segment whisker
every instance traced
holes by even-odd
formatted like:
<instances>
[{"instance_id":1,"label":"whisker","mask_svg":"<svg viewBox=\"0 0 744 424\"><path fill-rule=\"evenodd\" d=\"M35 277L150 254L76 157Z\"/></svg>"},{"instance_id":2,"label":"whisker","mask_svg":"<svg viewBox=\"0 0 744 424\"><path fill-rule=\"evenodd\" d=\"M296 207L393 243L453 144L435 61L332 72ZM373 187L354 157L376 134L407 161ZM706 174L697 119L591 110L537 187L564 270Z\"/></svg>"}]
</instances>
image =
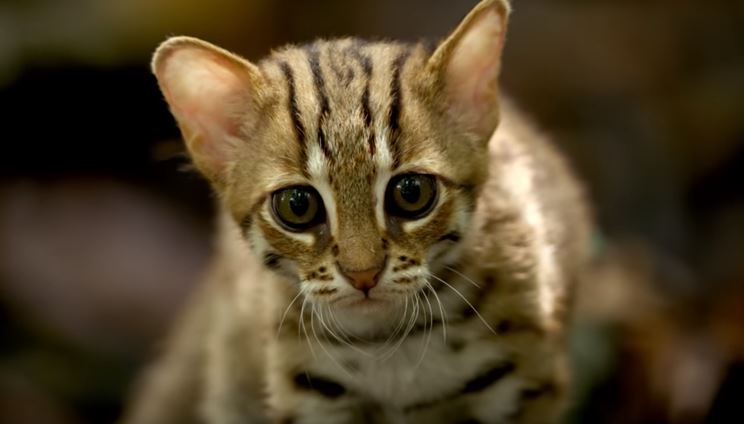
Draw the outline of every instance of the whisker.
<instances>
[{"instance_id":1,"label":"whisker","mask_svg":"<svg viewBox=\"0 0 744 424\"><path fill-rule=\"evenodd\" d=\"M385 360L391 358L400 348L412 330L414 328L419 316L420 300L418 297L413 297L416 302L414 305L413 313L411 315L411 319L408 324L406 328L404 333L394 347L394 348L389 354L385 355Z\"/></svg>"},{"instance_id":2,"label":"whisker","mask_svg":"<svg viewBox=\"0 0 744 424\"><path fill-rule=\"evenodd\" d=\"M295 302L304 292L304 291L301 287L300 289L295 297L294 297L285 310L280 321L276 335L277 339L279 337L284 322L290 309Z\"/></svg>"},{"instance_id":3,"label":"whisker","mask_svg":"<svg viewBox=\"0 0 744 424\"><path fill-rule=\"evenodd\" d=\"M368 357L369 353L361 349L353 344L349 341L345 340L336 334L329 326L325 321L323 313L323 308L319 308L318 315L319 320L322 326L334 339L350 348L355 351ZM326 311L330 312L330 306L324 305Z\"/></svg>"},{"instance_id":4,"label":"whisker","mask_svg":"<svg viewBox=\"0 0 744 424\"><path fill-rule=\"evenodd\" d=\"M312 345L305 323L304 314L306 305L308 301L308 297L304 297L302 302L299 320L299 327L301 331L298 335L298 338L300 338L302 333L304 333L307 343L313 357L313 358L318 359ZM312 314L311 317L312 320Z\"/></svg>"},{"instance_id":5,"label":"whisker","mask_svg":"<svg viewBox=\"0 0 744 424\"><path fill-rule=\"evenodd\" d=\"M433 277L448 287L452 290L472 309L475 314L480 320L494 335L499 335L486 320L482 316L479 312L465 296L460 293L457 289L447 282L434 274L429 275Z\"/></svg>"},{"instance_id":6,"label":"whisker","mask_svg":"<svg viewBox=\"0 0 744 424\"><path fill-rule=\"evenodd\" d=\"M432 306L430 300L421 292L417 293L422 295L426 301L428 307L429 313L428 328L428 332L426 329L426 325L427 321L425 319L425 330L427 333L424 346L423 345L422 351L418 360L414 368L414 373L418 370L428 350L432 335L433 331L434 323L434 315Z\"/></svg>"},{"instance_id":7,"label":"whisker","mask_svg":"<svg viewBox=\"0 0 744 424\"><path fill-rule=\"evenodd\" d=\"M470 283L474 286L479 289L482 289L482 286L472 279L465 274L456 269L456 268L446 265L445 268L453 272L461 277Z\"/></svg>"},{"instance_id":8,"label":"whisker","mask_svg":"<svg viewBox=\"0 0 744 424\"><path fill-rule=\"evenodd\" d=\"M436 291L433 287L430 282L426 281L426 286L431 292L434 296L438 304L439 309L442 322L443 341L446 343L447 337L446 322L447 320L443 305Z\"/></svg>"},{"instance_id":9,"label":"whisker","mask_svg":"<svg viewBox=\"0 0 744 424\"><path fill-rule=\"evenodd\" d=\"M313 303L311 311L311 317L310 326L314 337L318 344L325 353L329 358L335 364L350 378L352 377L348 370L343 366L341 364L326 348L320 339L314 327L314 317L316 314L315 306Z\"/></svg>"},{"instance_id":10,"label":"whisker","mask_svg":"<svg viewBox=\"0 0 744 424\"><path fill-rule=\"evenodd\" d=\"M385 341L381 347L377 350L376 354L380 354L390 347L390 343L399 333L404 327L407 314L408 310L408 296L404 297L404 306L404 311L401 317L400 321L395 329Z\"/></svg>"}]
</instances>

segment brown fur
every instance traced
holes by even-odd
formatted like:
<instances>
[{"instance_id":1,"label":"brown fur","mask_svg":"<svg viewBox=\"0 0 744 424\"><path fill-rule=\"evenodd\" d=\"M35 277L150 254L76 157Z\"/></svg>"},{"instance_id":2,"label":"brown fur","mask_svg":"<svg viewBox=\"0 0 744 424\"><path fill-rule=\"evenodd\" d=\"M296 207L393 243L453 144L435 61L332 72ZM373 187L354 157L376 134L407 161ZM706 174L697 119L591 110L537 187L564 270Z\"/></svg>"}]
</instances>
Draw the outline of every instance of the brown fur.
<instances>
[{"instance_id":1,"label":"brown fur","mask_svg":"<svg viewBox=\"0 0 744 424\"><path fill-rule=\"evenodd\" d=\"M581 192L561 157L506 100L499 103L496 81L509 7L504 0L483 0L433 54L423 46L341 39L282 49L255 65L203 42L187 38L170 39L157 51L152 65L197 166L210 179L222 202L221 245L206 293L198 296L175 338L141 392L126 421L134 423L185 422L187 416L213 422L401 422L452 422L456 420L550 422L558 416L568 392L565 334L573 282L581 273L591 227ZM386 177L419 172L435 176L440 199L429 215L413 222L384 212ZM275 190L298 185L314 185L326 204L328 220L299 235L280 228L269 202ZM379 269L385 280L363 297L343 283L348 273ZM357 350L386 348L392 339L402 351L366 359ZM401 378L395 366L422 371L387 388L389 378ZM440 330L448 332L448 341L431 336ZM457 375L446 374L449 366L461 367ZM260 265L269 256L273 272Z\"/></svg>"}]
</instances>

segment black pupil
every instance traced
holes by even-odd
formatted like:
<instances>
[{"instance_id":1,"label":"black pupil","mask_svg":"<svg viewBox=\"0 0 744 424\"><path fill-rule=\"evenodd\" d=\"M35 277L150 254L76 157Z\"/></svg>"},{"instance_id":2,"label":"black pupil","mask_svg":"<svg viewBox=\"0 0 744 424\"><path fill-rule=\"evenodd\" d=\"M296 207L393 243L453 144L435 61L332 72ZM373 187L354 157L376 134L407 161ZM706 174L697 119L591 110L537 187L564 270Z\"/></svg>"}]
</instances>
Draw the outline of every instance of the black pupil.
<instances>
[{"instance_id":1,"label":"black pupil","mask_svg":"<svg viewBox=\"0 0 744 424\"><path fill-rule=\"evenodd\" d=\"M290 195L289 206L292 212L298 217L303 217L307 212L310 206L310 195L307 191L299 190L293 190Z\"/></svg>"},{"instance_id":2,"label":"black pupil","mask_svg":"<svg viewBox=\"0 0 744 424\"><path fill-rule=\"evenodd\" d=\"M421 194L421 183L419 179L415 178L406 178L401 180L399 184L399 189L401 197L407 202L411 204L417 203L420 198Z\"/></svg>"}]
</instances>

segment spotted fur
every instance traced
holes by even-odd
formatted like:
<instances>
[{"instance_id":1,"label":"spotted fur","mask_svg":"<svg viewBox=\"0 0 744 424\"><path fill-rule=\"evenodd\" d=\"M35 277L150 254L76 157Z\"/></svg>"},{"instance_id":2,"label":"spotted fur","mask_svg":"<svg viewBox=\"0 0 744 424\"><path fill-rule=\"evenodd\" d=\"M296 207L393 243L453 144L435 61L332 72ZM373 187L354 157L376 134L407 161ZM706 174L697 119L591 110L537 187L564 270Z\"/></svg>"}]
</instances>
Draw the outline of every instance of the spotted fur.
<instances>
[{"instance_id":1,"label":"spotted fur","mask_svg":"<svg viewBox=\"0 0 744 424\"><path fill-rule=\"evenodd\" d=\"M127 421L135 423L189 422L398 423L553 422L564 406L569 382L565 341L572 284L582 270L590 224L581 192L562 159L507 100L498 101L497 77L509 6L504 0L483 0L436 50L417 44L339 39L282 48L256 65L202 41L181 36L166 41L155 54L153 68L197 167L211 180L222 204L221 241L211 278L138 395ZM401 219L385 210L386 188L393 177L408 173L435 175L438 194L432 212L418 219ZM298 185L314 187L327 210L327 220L304 232L291 232L278 223L270 200L275 190ZM350 276L379 269L379 283L362 291L352 286Z\"/></svg>"}]
</instances>

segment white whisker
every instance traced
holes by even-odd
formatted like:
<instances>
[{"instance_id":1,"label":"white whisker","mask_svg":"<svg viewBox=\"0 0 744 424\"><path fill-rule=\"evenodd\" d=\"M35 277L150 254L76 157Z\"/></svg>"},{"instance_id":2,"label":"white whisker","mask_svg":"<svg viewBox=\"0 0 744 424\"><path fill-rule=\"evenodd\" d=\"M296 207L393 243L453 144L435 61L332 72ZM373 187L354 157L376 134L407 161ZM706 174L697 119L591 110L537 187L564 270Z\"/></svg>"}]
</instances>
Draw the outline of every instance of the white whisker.
<instances>
[{"instance_id":1,"label":"white whisker","mask_svg":"<svg viewBox=\"0 0 744 424\"><path fill-rule=\"evenodd\" d=\"M426 285L425 287L429 289L434 296L438 304L439 311L441 316L442 322L443 341L446 343L447 338L446 321L447 321L445 312L441 301L436 291L428 281L426 281Z\"/></svg>"},{"instance_id":2,"label":"white whisker","mask_svg":"<svg viewBox=\"0 0 744 424\"><path fill-rule=\"evenodd\" d=\"M348 370L327 350L325 346L320 339L314 327L314 317L316 314L315 305L310 305L312 306L311 313L311 317L310 326L314 337L318 344L325 353L333 363L337 365L348 377L352 378L352 377Z\"/></svg>"},{"instance_id":3,"label":"white whisker","mask_svg":"<svg viewBox=\"0 0 744 424\"><path fill-rule=\"evenodd\" d=\"M304 290L300 288L296 296L294 297L285 310L280 321L276 335L277 339L280 336L281 330L284 322L290 309L297 299L303 294Z\"/></svg>"},{"instance_id":4,"label":"white whisker","mask_svg":"<svg viewBox=\"0 0 744 424\"><path fill-rule=\"evenodd\" d=\"M445 268L453 272L461 277L470 283L477 288L481 290L482 286L466 275L455 268L447 265Z\"/></svg>"},{"instance_id":5,"label":"white whisker","mask_svg":"<svg viewBox=\"0 0 744 424\"><path fill-rule=\"evenodd\" d=\"M476 308L469 302L467 298L454 287L439 277L433 274L429 275L433 277L444 284L452 290L473 310L476 315L480 320L494 335L499 335L486 320L482 316Z\"/></svg>"},{"instance_id":6,"label":"white whisker","mask_svg":"<svg viewBox=\"0 0 744 424\"><path fill-rule=\"evenodd\" d=\"M388 337L385 341L380 348L377 349L376 354L378 355L383 352L384 352L389 348L390 344L399 333L404 327L407 314L408 310L408 296L404 297L404 306L404 311L399 323L392 333Z\"/></svg>"},{"instance_id":7,"label":"white whisker","mask_svg":"<svg viewBox=\"0 0 744 424\"><path fill-rule=\"evenodd\" d=\"M302 333L304 333L308 346L312 354L313 358L317 358L310 339L305 323L304 317L305 307L308 301L308 297L304 297L302 302L300 314L299 319L299 327L300 331L298 333L298 338L301 338Z\"/></svg>"},{"instance_id":8,"label":"white whisker","mask_svg":"<svg viewBox=\"0 0 744 424\"><path fill-rule=\"evenodd\" d=\"M427 332L426 326L427 320L424 321L426 336L425 343L423 347L419 358L414 368L414 373L417 371L423 361L426 353L427 353L433 331L434 323L434 315L432 306L430 301L426 295L419 291L418 294L422 295L426 301L428 307L429 313L428 328Z\"/></svg>"},{"instance_id":9,"label":"white whisker","mask_svg":"<svg viewBox=\"0 0 744 424\"><path fill-rule=\"evenodd\" d=\"M415 326L419 315L420 301L418 297L414 297L416 303L413 305L415 306L411 315L411 319L399 341L395 345L392 351L385 355L384 360L391 358L399 349L402 345L412 330Z\"/></svg>"},{"instance_id":10,"label":"white whisker","mask_svg":"<svg viewBox=\"0 0 744 424\"><path fill-rule=\"evenodd\" d=\"M323 308L319 308L318 315L319 320L322 326L334 339L355 351L366 356L370 355L369 353L359 348L349 341L344 339L334 332L330 327L325 321L323 313ZM326 311L330 312L330 306L324 305Z\"/></svg>"}]
</instances>

